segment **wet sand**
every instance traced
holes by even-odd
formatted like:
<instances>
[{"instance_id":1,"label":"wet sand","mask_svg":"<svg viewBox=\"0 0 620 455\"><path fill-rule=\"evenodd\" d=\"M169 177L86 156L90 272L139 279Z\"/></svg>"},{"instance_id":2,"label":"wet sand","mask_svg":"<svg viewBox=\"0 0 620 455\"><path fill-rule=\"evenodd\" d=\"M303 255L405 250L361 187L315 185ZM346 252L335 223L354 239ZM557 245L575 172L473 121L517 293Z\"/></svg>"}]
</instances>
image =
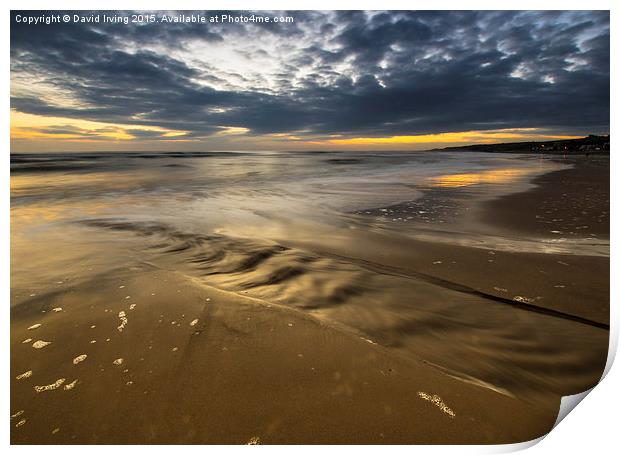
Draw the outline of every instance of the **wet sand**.
<instances>
[{"instance_id":1,"label":"wet sand","mask_svg":"<svg viewBox=\"0 0 620 455\"><path fill-rule=\"evenodd\" d=\"M509 195L490 201L484 212L484 221L508 229L544 237L559 238L564 237L609 238L610 178L609 159L582 156L569 159L574 163L574 167L545 174L533 180L537 187L527 192Z\"/></svg>"},{"instance_id":2,"label":"wet sand","mask_svg":"<svg viewBox=\"0 0 620 455\"><path fill-rule=\"evenodd\" d=\"M60 202L47 200L50 185L63 185L63 177L13 179L12 232L11 384L11 441L16 444L63 443L512 443L533 439L548 432L555 420L561 395L577 393L597 384L607 357L609 313L609 248L605 235L609 193L608 168L575 162L571 168L529 179L529 172L469 173L465 177L441 176L442 186L431 186L426 179L411 187L417 198L363 210L294 217L289 206L265 204L262 195L272 198L271 188L251 193L237 188L221 205L217 197L192 194L158 191L152 203L142 187L134 201L133 180L117 177L126 194L116 195L107 179L75 176ZM560 207L565 211L541 228L536 215ZM561 229L566 218L576 222L571 237L543 232ZM507 177L512 193L493 196ZM93 181L84 201L80 180ZM598 230L586 233L575 226L596 225ZM336 165L357 167L361 159ZM575 204L562 204L568 193Z\"/></svg>"},{"instance_id":3,"label":"wet sand","mask_svg":"<svg viewBox=\"0 0 620 455\"><path fill-rule=\"evenodd\" d=\"M420 362L404 359L365 339L338 330L300 312L255 299L216 290L181 275L145 266L131 270L119 270L77 287L34 301L28 310L13 313L11 372L33 371L31 377L12 381L11 413L24 412L12 419L12 443L218 443L244 444L256 439L262 443L501 443L533 439L548 430L555 420L554 402L546 409L476 386L457 381ZM57 389L36 393L34 386L52 384L61 378L65 382ZM22 340L53 340L51 344L38 350ZM128 322L120 332L118 312L124 311ZM73 359L81 355L88 356L76 365ZM427 398L440 396L439 406ZM35 324L42 324L35 330L26 329ZM26 423L14 428L24 418Z\"/></svg>"}]
</instances>

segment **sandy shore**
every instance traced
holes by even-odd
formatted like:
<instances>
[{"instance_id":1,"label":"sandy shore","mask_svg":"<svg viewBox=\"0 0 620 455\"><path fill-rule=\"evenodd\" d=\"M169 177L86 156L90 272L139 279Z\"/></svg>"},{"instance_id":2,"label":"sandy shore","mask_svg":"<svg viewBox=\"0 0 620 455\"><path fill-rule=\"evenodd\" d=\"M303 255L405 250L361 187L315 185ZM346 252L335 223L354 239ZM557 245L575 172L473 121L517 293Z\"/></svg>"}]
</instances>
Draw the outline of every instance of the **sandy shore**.
<instances>
[{"instance_id":1,"label":"sandy shore","mask_svg":"<svg viewBox=\"0 0 620 455\"><path fill-rule=\"evenodd\" d=\"M11 403L13 443L221 443L244 444L254 440L266 443L499 443L528 440L543 434L554 422L556 413L501 394L453 379L421 363L396 356L387 349L325 325L310 316L279 306L207 287L178 274L145 267L139 270L119 270L74 288L35 300L28 308L13 313ZM57 389L37 392L34 387L52 384L64 379ZM53 342L37 350L31 345L38 340ZM29 378L14 379L28 370L33 372ZM120 332L122 310L127 321Z\"/></svg>"},{"instance_id":2,"label":"sandy shore","mask_svg":"<svg viewBox=\"0 0 620 455\"><path fill-rule=\"evenodd\" d=\"M198 206L202 216L219 216L210 228L182 219L176 224L157 211L169 193L154 193L152 206L128 193L120 203L107 197L109 187L93 187L89 197L101 196L101 206L81 201L82 190L59 202L37 201L38 182L19 178L12 183L26 195L12 209L11 406L11 441L16 444L67 443L309 443L511 443L530 440L548 432L555 420L561 396L580 392L596 384L605 364L609 331L608 166L577 162L574 168L542 175L529 190L487 200L468 187L434 189L418 200L354 214L344 213L296 218L286 212L246 209L246 192L236 194L238 206ZM409 223L375 221L392 209L396 219L419 215ZM128 217L131 207L143 208L142 217ZM172 199L181 208L197 199ZM79 204L87 204L80 217L73 216ZM44 214L52 221L39 226Z\"/></svg>"},{"instance_id":3,"label":"sandy shore","mask_svg":"<svg viewBox=\"0 0 620 455\"><path fill-rule=\"evenodd\" d=\"M571 157L568 162L573 163L574 167L542 175L534 180L535 188L525 193L518 193L499 198L489 202L484 211L483 220L488 223L509 230L550 238L609 238L610 180L609 157Z\"/></svg>"}]
</instances>

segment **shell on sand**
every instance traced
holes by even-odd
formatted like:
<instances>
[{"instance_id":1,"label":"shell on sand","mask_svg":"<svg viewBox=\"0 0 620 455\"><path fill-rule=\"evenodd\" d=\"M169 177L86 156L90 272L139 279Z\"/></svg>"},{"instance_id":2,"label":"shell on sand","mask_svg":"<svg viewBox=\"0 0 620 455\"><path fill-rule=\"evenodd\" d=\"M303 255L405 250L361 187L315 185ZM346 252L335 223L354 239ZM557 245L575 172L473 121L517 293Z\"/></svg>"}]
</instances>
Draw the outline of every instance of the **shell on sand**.
<instances>
[{"instance_id":1,"label":"shell on sand","mask_svg":"<svg viewBox=\"0 0 620 455\"><path fill-rule=\"evenodd\" d=\"M32 347L36 349L40 349L45 347L50 344L51 344L51 342L40 340L36 341L32 344Z\"/></svg>"},{"instance_id":2,"label":"shell on sand","mask_svg":"<svg viewBox=\"0 0 620 455\"><path fill-rule=\"evenodd\" d=\"M119 358L113 361L114 366L115 365L122 365L124 361L124 359L123 358Z\"/></svg>"},{"instance_id":3,"label":"shell on sand","mask_svg":"<svg viewBox=\"0 0 620 455\"><path fill-rule=\"evenodd\" d=\"M33 325L29 327L28 326L28 330L34 330L40 327L41 327L42 324L38 323Z\"/></svg>"},{"instance_id":4,"label":"shell on sand","mask_svg":"<svg viewBox=\"0 0 620 455\"><path fill-rule=\"evenodd\" d=\"M59 312L63 311L62 307L55 307L57 308L53 308L52 311L55 312Z\"/></svg>"},{"instance_id":5,"label":"shell on sand","mask_svg":"<svg viewBox=\"0 0 620 455\"><path fill-rule=\"evenodd\" d=\"M194 320L190 322L190 326L195 326L199 321L198 319L194 319Z\"/></svg>"},{"instance_id":6,"label":"shell on sand","mask_svg":"<svg viewBox=\"0 0 620 455\"><path fill-rule=\"evenodd\" d=\"M23 342L22 340L22 344L27 344L31 342L32 340L32 338L29 338L25 339Z\"/></svg>"}]
</instances>

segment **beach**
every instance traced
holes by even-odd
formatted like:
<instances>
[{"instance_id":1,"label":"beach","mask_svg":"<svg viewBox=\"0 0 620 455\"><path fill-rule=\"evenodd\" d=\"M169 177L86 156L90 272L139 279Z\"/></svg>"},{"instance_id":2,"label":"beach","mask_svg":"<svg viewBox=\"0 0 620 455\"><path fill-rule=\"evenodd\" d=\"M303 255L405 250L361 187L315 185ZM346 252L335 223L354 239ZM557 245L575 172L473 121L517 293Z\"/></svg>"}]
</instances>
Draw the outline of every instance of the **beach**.
<instances>
[{"instance_id":1,"label":"beach","mask_svg":"<svg viewBox=\"0 0 620 455\"><path fill-rule=\"evenodd\" d=\"M517 443L547 434L555 422L561 396L583 391L597 384L606 362L609 330L609 158L450 152L382 153L109 153L11 156L11 442L18 444L164 443L261 444Z\"/></svg>"}]
</instances>

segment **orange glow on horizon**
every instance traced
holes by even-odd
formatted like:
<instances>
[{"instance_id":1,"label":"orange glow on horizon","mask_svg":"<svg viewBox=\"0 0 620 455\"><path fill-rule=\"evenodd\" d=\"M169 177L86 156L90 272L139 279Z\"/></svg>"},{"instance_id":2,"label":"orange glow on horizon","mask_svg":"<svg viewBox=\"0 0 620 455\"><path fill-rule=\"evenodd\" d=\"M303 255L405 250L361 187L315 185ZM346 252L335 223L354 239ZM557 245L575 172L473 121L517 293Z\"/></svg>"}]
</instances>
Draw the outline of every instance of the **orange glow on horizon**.
<instances>
[{"instance_id":1,"label":"orange glow on horizon","mask_svg":"<svg viewBox=\"0 0 620 455\"><path fill-rule=\"evenodd\" d=\"M186 149L251 150L288 150L320 149L363 150L372 147L383 150L419 150L431 148L440 148L452 145L487 144L502 142L515 142L574 139L582 136L553 135L540 128L523 128L453 132L419 135L406 135L375 137L343 137L339 135L317 136L306 132L253 135L251 130L243 127L220 126L218 131L209 136L199 137L188 135L189 131L163 129L159 127L127 124L117 124L69 118L27 114L11 110L11 138L13 151L41 148L61 150L65 147L80 147L81 143L88 149L95 150L107 148L111 150L122 147L147 148L160 144L165 148L172 150L182 147Z\"/></svg>"},{"instance_id":2,"label":"orange glow on horizon","mask_svg":"<svg viewBox=\"0 0 620 455\"><path fill-rule=\"evenodd\" d=\"M580 138L581 136L535 134L541 130L537 128L522 128L520 129L505 129L482 131L451 132L421 135L410 135L383 137L358 137L342 139L329 139L325 141L315 141L315 143L327 143L335 145L373 145L396 144L413 144L436 143L442 144L459 143L494 143L502 141L525 141L548 140L563 140Z\"/></svg>"},{"instance_id":3,"label":"orange glow on horizon","mask_svg":"<svg viewBox=\"0 0 620 455\"><path fill-rule=\"evenodd\" d=\"M137 135L132 135L130 130L159 133L166 138L175 138L187 135L186 131L167 130L162 128L146 127L139 125L124 125L69 118L34 115L11 110L10 118L11 122L10 134L12 139L33 140L47 139L71 141L86 142L117 141L128 141L140 139Z\"/></svg>"}]
</instances>

